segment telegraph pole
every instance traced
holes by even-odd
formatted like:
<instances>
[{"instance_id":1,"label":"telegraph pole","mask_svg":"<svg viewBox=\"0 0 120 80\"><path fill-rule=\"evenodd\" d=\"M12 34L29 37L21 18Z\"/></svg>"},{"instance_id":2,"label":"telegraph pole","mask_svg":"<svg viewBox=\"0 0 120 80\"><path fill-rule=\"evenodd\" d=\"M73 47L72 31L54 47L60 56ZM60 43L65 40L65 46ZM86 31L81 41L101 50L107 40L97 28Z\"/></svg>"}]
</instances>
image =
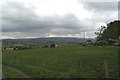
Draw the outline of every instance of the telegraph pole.
<instances>
[{"instance_id":1,"label":"telegraph pole","mask_svg":"<svg viewBox=\"0 0 120 80\"><path fill-rule=\"evenodd\" d=\"M85 43L85 30L83 34L84 34L83 36L84 40L84 44Z\"/></svg>"}]
</instances>

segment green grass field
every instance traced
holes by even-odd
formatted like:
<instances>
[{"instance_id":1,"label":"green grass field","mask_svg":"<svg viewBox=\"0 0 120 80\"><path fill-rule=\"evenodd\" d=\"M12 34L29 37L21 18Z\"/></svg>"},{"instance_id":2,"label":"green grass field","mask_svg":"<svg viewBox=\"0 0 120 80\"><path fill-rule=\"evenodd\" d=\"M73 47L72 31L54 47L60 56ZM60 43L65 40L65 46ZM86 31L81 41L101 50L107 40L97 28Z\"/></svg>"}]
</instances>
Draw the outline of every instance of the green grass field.
<instances>
[{"instance_id":1,"label":"green grass field","mask_svg":"<svg viewBox=\"0 0 120 80\"><path fill-rule=\"evenodd\" d=\"M20 70L33 77L38 78L105 78L105 71L104 60L106 60L108 65L108 69L109 77L113 78L117 77L118 73L118 47L108 46L101 46L103 47L95 46L84 46L86 47L79 45L72 45L68 44L70 45L65 45L61 47L53 48L37 48L25 50L15 50L17 51L4 50L2 54L3 63L4 65L8 65L16 68ZM80 59L80 72L78 72L78 59ZM3 72L5 71L4 69Z\"/></svg>"},{"instance_id":2,"label":"green grass field","mask_svg":"<svg viewBox=\"0 0 120 80\"><path fill-rule=\"evenodd\" d=\"M6 78L25 78L16 72L10 69L5 66L2 66L3 74L4 74Z\"/></svg>"}]
</instances>

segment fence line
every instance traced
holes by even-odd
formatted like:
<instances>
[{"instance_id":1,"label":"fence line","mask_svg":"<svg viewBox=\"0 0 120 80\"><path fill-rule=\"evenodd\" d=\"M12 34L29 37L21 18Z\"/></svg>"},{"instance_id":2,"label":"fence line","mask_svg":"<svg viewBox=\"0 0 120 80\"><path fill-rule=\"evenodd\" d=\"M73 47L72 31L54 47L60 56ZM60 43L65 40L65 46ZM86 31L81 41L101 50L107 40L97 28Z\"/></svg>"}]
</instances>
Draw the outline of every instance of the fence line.
<instances>
[{"instance_id":1,"label":"fence line","mask_svg":"<svg viewBox=\"0 0 120 80\"><path fill-rule=\"evenodd\" d=\"M35 58L34 57L32 61L31 59L26 61L25 62L25 58L23 59L22 59L21 63L22 61L22 63L36 65L37 67L37 59ZM109 78L109 74L108 67L107 60L104 60L104 68L105 74L105 78ZM13 60L16 64L18 62L16 61L20 62L21 58L17 59L17 56L15 54L13 57L9 55L7 55L9 61L12 61ZM79 75L80 71L80 57L78 57L77 62L77 72ZM56 57L56 71L59 71L59 59L60 58ZM44 73L46 73L46 69L45 64L42 64L43 72ZM72 62L72 65L76 65L74 59ZM12 59L12 58L13 58L14 59ZM19 61L19 59L20 59L20 60Z\"/></svg>"}]
</instances>

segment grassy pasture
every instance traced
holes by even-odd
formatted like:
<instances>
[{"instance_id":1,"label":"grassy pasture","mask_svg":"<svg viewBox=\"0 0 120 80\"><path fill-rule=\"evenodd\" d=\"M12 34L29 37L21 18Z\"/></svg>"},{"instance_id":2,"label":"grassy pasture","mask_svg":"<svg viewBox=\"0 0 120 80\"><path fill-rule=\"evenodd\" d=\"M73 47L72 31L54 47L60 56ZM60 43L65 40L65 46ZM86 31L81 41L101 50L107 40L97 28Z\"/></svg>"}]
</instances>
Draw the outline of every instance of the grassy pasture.
<instances>
[{"instance_id":1,"label":"grassy pasture","mask_svg":"<svg viewBox=\"0 0 120 80\"><path fill-rule=\"evenodd\" d=\"M2 54L3 60L3 64L6 65L12 66L32 76L32 77L41 78L104 78L105 76L104 64L104 60L107 60L108 66L109 77L113 77L111 78L117 77L118 73L118 47L108 46L99 47L95 46L84 46L86 47L79 45L72 45L68 44L70 45L65 45L61 47L53 48L37 48L25 50L18 50L14 51L4 50ZM78 59L80 59L80 72L78 72Z\"/></svg>"},{"instance_id":2,"label":"grassy pasture","mask_svg":"<svg viewBox=\"0 0 120 80\"><path fill-rule=\"evenodd\" d=\"M10 69L5 66L2 66L3 74L4 74L6 78L25 78L16 72Z\"/></svg>"}]
</instances>

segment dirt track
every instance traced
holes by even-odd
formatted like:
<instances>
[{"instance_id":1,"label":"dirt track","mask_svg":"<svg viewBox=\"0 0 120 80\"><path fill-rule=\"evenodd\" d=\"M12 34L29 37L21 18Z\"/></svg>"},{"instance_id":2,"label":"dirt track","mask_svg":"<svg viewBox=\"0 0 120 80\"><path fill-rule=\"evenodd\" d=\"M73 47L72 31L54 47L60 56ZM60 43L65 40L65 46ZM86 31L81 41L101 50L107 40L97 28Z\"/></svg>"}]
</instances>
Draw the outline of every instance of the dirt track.
<instances>
[{"instance_id":1,"label":"dirt track","mask_svg":"<svg viewBox=\"0 0 120 80\"><path fill-rule=\"evenodd\" d=\"M34 80L33 77L30 76L19 70L13 67L4 65L5 66L10 69L13 70L21 75L25 78L29 78L30 80ZM4 78L4 77L3 76L3 78ZM6 77L5 76L5 78L6 78Z\"/></svg>"}]
</instances>

